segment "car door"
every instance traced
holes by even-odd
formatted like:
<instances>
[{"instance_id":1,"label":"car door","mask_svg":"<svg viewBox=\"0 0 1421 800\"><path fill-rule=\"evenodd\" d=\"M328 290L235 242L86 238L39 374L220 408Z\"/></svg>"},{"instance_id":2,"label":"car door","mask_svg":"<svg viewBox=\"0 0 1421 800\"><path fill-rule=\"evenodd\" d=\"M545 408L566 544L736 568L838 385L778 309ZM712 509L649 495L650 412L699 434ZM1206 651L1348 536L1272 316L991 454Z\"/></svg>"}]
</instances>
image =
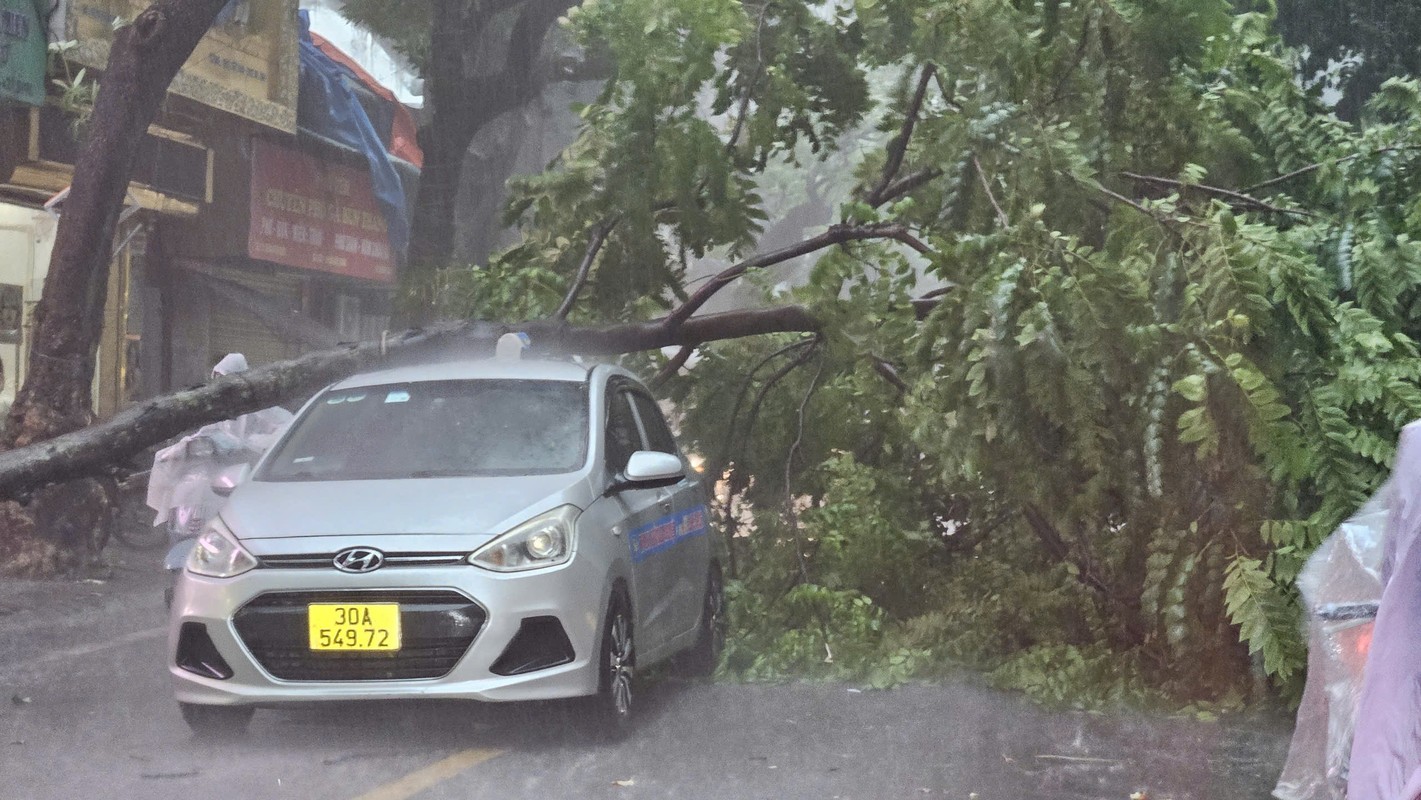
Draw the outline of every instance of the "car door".
<instances>
[{"instance_id":1,"label":"car door","mask_svg":"<svg viewBox=\"0 0 1421 800\"><path fill-rule=\"evenodd\" d=\"M703 602L711 545L708 533L708 513L703 489L697 476L681 453L661 410L649 394L640 390L632 390L631 396L647 449L672 454L681 459L686 472L679 482L663 490L662 502L670 501L674 536L672 544L660 555L663 574L659 576L668 593L667 626L671 637L690 631L698 624Z\"/></svg>"},{"instance_id":2,"label":"car door","mask_svg":"<svg viewBox=\"0 0 1421 800\"><path fill-rule=\"evenodd\" d=\"M671 604L671 577L665 568L664 541L673 538L666 527L672 518L673 505L671 493L665 488L626 487L617 492L614 499L621 509L632 566L632 590L638 651L654 658L673 632L665 616ZM622 474L632 453L645 449L645 442L634 409L632 397L625 383L617 382L609 386L607 398L606 469L611 477Z\"/></svg>"}]
</instances>

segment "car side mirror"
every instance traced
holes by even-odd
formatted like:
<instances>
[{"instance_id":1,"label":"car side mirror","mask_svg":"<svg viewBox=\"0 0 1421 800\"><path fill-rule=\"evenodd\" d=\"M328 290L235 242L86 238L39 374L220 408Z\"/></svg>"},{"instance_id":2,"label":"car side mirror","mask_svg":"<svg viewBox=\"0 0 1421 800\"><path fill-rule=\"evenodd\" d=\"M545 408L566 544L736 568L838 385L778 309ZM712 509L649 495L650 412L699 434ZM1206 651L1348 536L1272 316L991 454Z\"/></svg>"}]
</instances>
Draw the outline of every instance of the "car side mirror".
<instances>
[{"instance_id":1,"label":"car side mirror","mask_svg":"<svg viewBox=\"0 0 1421 800\"><path fill-rule=\"evenodd\" d=\"M684 466L680 458L671 454L654 451L637 451L631 455L624 473L626 479L630 482L638 484L647 483L657 483L670 480L680 480L684 475Z\"/></svg>"},{"instance_id":2,"label":"car side mirror","mask_svg":"<svg viewBox=\"0 0 1421 800\"><path fill-rule=\"evenodd\" d=\"M632 454L625 469L612 483L608 490L608 494L630 488L655 488L669 485L679 482L685 475L684 465L679 457L666 453L654 451L637 451Z\"/></svg>"},{"instance_id":3,"label":"car side mirror","mask_svg":"<svg viewBox=\"0 0 1421 800\"><path fill-rule=\"evenodd\" d=\"M228 467L220 471L212 481L211 486L212 492L220 497L226 498L231 495L237 486L249 479L251 469L250 465L243 463Z\"/></svg>"}]
</instances>

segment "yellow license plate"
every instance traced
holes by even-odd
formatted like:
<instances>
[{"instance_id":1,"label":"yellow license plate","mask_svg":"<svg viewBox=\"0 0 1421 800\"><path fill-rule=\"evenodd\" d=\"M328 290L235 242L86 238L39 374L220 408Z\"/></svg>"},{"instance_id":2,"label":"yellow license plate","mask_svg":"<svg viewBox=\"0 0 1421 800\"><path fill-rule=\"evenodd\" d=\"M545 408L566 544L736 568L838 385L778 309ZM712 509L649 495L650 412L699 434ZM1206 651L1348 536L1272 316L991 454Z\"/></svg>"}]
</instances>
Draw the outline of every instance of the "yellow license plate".
<instances>
[{"instance_id":1,"label":"yellow license plate","mask_svg":"<svg viewBox=\"0 0 1421 800\"><path fill-rule=\"evenodd\" d=\"M401 631L399 605L395 603L375 603L371 604L308 604L309 649L320 651L398 651L401 645Z\"/></svg>"}]
</instances>

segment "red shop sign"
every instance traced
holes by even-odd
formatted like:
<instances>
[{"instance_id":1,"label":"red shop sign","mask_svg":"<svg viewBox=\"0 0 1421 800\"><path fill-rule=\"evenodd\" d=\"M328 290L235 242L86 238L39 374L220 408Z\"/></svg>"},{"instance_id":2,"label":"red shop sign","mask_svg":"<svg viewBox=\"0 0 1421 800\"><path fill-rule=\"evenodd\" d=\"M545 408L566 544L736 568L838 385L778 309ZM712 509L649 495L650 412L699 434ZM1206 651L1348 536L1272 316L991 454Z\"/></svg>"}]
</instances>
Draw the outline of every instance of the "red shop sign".
<instances>
[{"instance_id":1,"label":"red shop sign","mask_svg":"<svg viewBox=\"0 0 1421 800\"><path fill-rule=\"evenodd\" d=\"M254 139L253 150L248 251L251 257L291 266L387 283L395 281L395 271L389 245L386 222L375 199L369 173L346 165L327 162L267 140Z\"/></svg>"}]
</instances>

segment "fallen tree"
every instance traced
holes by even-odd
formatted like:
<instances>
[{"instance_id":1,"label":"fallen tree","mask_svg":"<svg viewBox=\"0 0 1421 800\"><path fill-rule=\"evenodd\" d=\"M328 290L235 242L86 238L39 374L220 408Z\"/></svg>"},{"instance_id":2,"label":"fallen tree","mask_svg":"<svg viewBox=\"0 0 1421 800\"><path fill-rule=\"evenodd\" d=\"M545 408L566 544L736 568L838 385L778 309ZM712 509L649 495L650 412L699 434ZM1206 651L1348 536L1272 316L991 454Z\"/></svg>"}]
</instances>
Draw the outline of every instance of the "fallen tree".
<instances>
[{"instance_id":1,"label":"fallen tree","mask_svg":"<svg viewBox=\"0 0 1421 800\"><path fill-rule=\"evenodd\" d=\"M693 291L669 265L651 263L665 254L655 232L668 223L678 228L683 259L688 253L753 252L758 236L729 230L765 216L752 206L714 221L704 215L728 196L714 164L686 180L642 175L629 182L630 195L605 197L613 207L630 196L649 208L601 215L601 221L550 239L557 249L587 237L586 252L559 309L546 318L513 325L480 321L446 322L372 342L329 348L330 332L284 320L268 321L319 352L140 403L105 423L83 428L93 417L87 401L114 227L136 140L155 115L166 87L222 4L221 0L158 0L130 24L118 29L59 234L55 257L36 318L33 368L16 401L3 444L16 448L0 454L0 572L44 575L74 566L103 547L115 505L115 476L142 450L206 423L294 400L356 371L458 353L477 354L510 329L529 333L538 349L595 356L680 347L663 372L669 376L704 342L778 332L819 330L819 321L801 305L697 315L710 297L746 274L833 247L873 240L892 240L923 253L927 247L901 222L842 222L788 246L772 246L726 269ZM704 158L730 161L747 179L779 145L752 135L756 92L768 87L748 72L749 82L735 88L738 110L733 130L719 148L694 147L671 158L684 167ZM512 38L529 45L509 52L506 68L519 85L504 99L516 107L542 79L528 67L543 35L570 0L542 0L519 10ZM903 156L927 86L928 69L918 83L917 98L866 202L876 210L938 175L935 170L900 179ZM633 323L572 325L566 320L581 303L592 320L638 318L653 312L608 300L621 297L682 299L659 319ZM503 259L503 268L545 269L558 255L533 243ZM786 36L774 58L785 61L801 50L800 32L813 20L797 13L780 21ZM542 316L541 307L519 312L464 309L443 314L446 318ZM818 123L821 136L832 136L860 113L849 105ZM735 58L755 74L767 70L765 50L739 49ZM426 168L446 169L463 149L457 142L427 159ZM580 43L584 48L615 44L611 29ZM759 206L755 194L735 190L736 202ZM419 237L418 246L442 247L443 236ZM415 230L442 222L421 212ZM416 269L434 262L416 253L411 258ZM254 301L232 286L216 289ZM456 43L441 27L442 44ZM789 143L801 134L785 130Z\"/></svg>"},{"instance_id":2,"label":"fallen tree","mask_svg":"<svg viewBox=\"0 0 1421 800\"><path fill-rule=\"evenodd\" d=\"M677 325L672 317L641 323L583 327L546 319L521 323L464 322L442 325L427 331L409 331L383 341L311 353L298 359L275 363L141 403L105 422L0 455L0 500L28 500L31 493L52 483L112 474L120 463L149 447L201 425L291 401L360 370L421 360L485 354L499 337L513 330L528 333L536 351L590 355L612 355L674 346L693 347L707 342L768 333L817 330L818 324L809 311L799 305L739 311L695 317Z\"/></svg>"},{"instance_id":3,"label":"fallen tree","mask_svg":"<svg viewBox=\"0 0 1421 800\"><path fill-rule=\"evenodd\" d=\"M573 326L559 316L517 323L474 321L444 323L425 330L410 330L379 341L314 352L293 360L279 362L140 403L105 422L0 454L0 501L29 502L31 493L65 481L112 476L123 462L147 448L201 425L291 401L344 377L372 367L485 353L501 335L514 331L528 333L536 352L595 356L620 354L674 347L687 351L708 342L781 332L819 331L819 323L808 309L794 305L692 316L713 294L754 269L776 265L805 254L855 241L894 240L920 251L923 247L903 225L887 223L859 225L844 223L790 247L756 255L726 268L664 317L648 321L596 326ZM582 284L576 281L562 304L570 308L577 300Z\"/></svg>"}]
</instances>

